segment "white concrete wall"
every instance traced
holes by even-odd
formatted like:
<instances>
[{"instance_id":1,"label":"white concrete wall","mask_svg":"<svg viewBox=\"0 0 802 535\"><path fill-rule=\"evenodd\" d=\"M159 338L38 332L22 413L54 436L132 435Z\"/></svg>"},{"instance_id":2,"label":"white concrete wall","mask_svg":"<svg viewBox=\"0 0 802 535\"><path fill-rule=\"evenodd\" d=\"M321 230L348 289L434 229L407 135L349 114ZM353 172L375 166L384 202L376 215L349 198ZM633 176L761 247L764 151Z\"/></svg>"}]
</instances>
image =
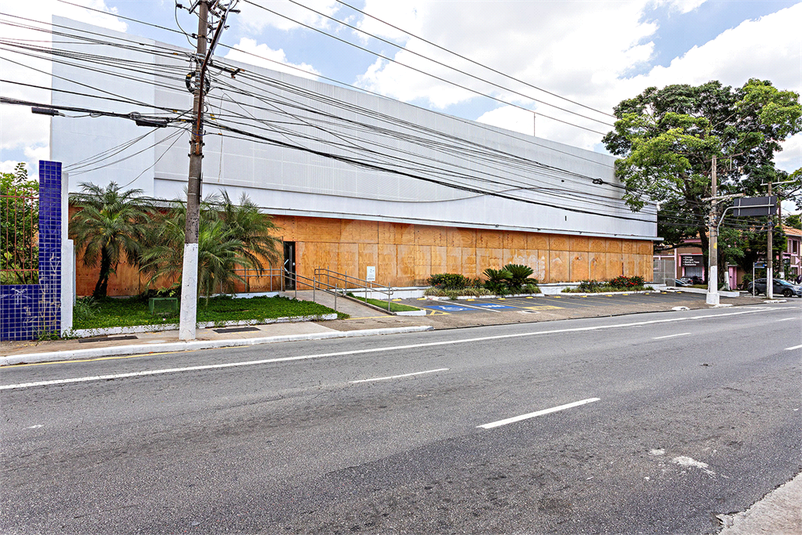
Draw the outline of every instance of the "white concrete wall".
<instances>
[{"instance_id":1,"label":"white concrete wall","mask_svg":"<svg viewBox=\"0 0 802 535\"><path fill-rule=\"evenodd\" d=\"M348 142L383 153L393 149L407 152L408 162L399 164L375 154L368 163L415 175L419 178L363 168L317 155L265 143L221 137L213 119L206 123L203 195L225 188L234 199L243 192L270 213L277 214L392 221L455 227L489 228L648 239L656 237L656 212L653 206L634 214L620 200L621 188L592 184L593 177L615 184L612 157L541 139L458 119L396 101L239 63L245 72L233 80L226 74L216 75L207 99L208 111L222 118L244 112L232 99L244 105L259 105L263 110L247 109L254 117L241 117L239 127L282 142L295 142L309 149L355 158ZM114 180L161 198L183 198L187 180L188 134L170 147L173 140L158 142L173 131L161 128L124 154L156 144L137 156L101 170L73 177L71 190L82 180L102 184ZM78 120L53 119L53 159L69 165L148 131L123 119L102 118ZM176 110L191 110L192 97L178 76L166 88L154 86L143 92L143 85L54 63L54 76L80 80L85 84ZM434 149L443 140L428 129L446 133L466 143L501 151L530 164L521 170L510 164L442 153ZM457 179L462 186L517 196L534 204L474 193L428 182L422 179L444 180L430 166L436 165L458 172L469 172L473 177ZM405 121L408 125L395 125L297 95L302 89ZM54 102L126 112L134 111L131 105L107 103L74 95L54 93ZM351 125L308 126L317 120L316 111L329 112L366 124L357 133ZM320 140L298 140L263 129L265 121L288 121L291 117L293 133L306 133ZM154 67L190 70L185 53L170 57L149 56ZM384 135L370 128L393 128L394 132L420 137L418 143ZM112 53L142 61L145 55L95 47L96 54ZM485 183L487 178L516 183L519 189ZM234 94L237 89L270 96L268 100ZM71 84L54 77L54 86L74 90ZM98 28L63 20L59 22L103 32ZM287 107L288 98L302 108Z\"/></svg>"}]
</instances>

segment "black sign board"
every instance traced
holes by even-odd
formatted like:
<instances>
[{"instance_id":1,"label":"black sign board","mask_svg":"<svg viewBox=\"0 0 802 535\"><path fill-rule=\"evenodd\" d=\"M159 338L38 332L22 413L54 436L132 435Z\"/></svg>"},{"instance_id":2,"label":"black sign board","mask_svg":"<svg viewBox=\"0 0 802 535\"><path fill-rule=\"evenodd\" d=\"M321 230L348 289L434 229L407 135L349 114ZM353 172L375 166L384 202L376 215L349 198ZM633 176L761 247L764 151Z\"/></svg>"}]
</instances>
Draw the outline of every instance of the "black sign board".
<instances>
[{"instance_id":1,"label":"black sign board","mask_svg":"<svg viewBox=\"0 0 802 535\"><path fill-rule=\"evenodd\" d=\"M767 197L737 198L734 201L733 215L738 216L765 216L774 215L776 212L777 197L773 196Z\"/></svg>"},{"instance_id":2,"label":"black sign board","mask_svg":"<svg viewBox=\"0 0 802 535\"><path fill-rule=\"evenodd\" d=\"M702 255L681 255L681 266L686 267L694 267L703 265L703 259Z\"/></svg>"}]
</instances>

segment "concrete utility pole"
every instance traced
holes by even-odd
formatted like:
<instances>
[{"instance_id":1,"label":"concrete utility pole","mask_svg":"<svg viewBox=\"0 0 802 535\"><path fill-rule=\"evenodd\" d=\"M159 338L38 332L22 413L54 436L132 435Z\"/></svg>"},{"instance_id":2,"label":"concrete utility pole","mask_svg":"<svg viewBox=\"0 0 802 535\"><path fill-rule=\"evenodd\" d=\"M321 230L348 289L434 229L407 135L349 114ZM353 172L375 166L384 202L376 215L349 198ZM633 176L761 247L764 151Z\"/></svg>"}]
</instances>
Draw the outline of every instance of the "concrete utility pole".
<instances>
[{"instance_id":1,"label":"concrete utility pole","mask_svg":"<svg viewBox=\"0 0 802 535\"><path fill-rule=\"evenodd\" d=\"M179 340L194 340L196 335L198 267L198 251L200 194L202 175L203 122L204 82L206 67L208 16L208 5L206 0L200 0L196 58L196 72L193 111L193 128L190 142L188 188L186 210L185 239L182 274L182 284L179 333Z\"/></svg>"},{"instance_id":2,"label":"concrete utility pole","mask_svg":"<svg viewBox=\"0 0 802 535\"><path fill-rule=\"evenodd\" d=\"M718 282L718 268L717 239L718 235L716 222L717 194L717 158L714 154L712 158L711 179L712 186L711 189L712 195L709 219L709 254L708 277L708 291L706 299L706 303L710 305L719 305Z\"/></svg>"},{"instance_id":3,"label":"concrete utility pole","mask_svg":"<svg viewBox=\"0 0 802 535\"><path fill-rule=\"evenodd\" d=\"M209 65L229 13L238 11L233 9L238 0L231 0L224 7L219 0L197 0L190 9L190 13L198 6L199 21L198 25L193 113L193 129L190 142L188 189L186 212L185 239L182 276L182 284L179 335L179 340L193 340L196 334L197 314L198 250L203 148L203 113L205 93L210 89L205 80ZM214 10L213 15L219 17L215 33L207 50L208 21L210 9ZM232 71L233 76L239 69Z\"/></svg>"}]
</instances>

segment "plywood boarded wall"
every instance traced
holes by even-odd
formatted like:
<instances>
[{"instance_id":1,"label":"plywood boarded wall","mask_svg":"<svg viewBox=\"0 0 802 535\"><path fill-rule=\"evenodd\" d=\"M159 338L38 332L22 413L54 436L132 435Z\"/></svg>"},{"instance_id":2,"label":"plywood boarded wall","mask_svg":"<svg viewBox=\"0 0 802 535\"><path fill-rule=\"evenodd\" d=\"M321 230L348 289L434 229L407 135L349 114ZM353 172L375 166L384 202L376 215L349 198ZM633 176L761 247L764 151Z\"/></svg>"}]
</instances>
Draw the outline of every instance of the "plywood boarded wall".
<instances>
[{"instance_id":1,"label":"plywood boarded wall","mask_svg":"<svg viewBox=\"0 0 802 535\"><path fill-rule=\"evenodd\" d=\"M450 272L476 278L487 268L499 268L508 263L524 264L533 268L535 277L542 282L563 282L589 279L608 280L620 275L632 276L638 275L649 281L652 275L652 243L645 241L475 229L453 228L383 222L283 216L275 216L274 220L284 240L296 242L296 269L299 275L312 278L316 267L324 267L359 278L365 278L368 266L376 266L376 282L396 286L422 286L431 274ZM136 295L147 287L136 268L120 265L109 283L109 296ZM77 295L91 295L99 268L88 269L78 261ZM252 273L247 278L249 291L264 291L281 287L279 277L255 277ZM244 291L246 285L240 284L237 290Z\"/></svg>"}]
</instances>

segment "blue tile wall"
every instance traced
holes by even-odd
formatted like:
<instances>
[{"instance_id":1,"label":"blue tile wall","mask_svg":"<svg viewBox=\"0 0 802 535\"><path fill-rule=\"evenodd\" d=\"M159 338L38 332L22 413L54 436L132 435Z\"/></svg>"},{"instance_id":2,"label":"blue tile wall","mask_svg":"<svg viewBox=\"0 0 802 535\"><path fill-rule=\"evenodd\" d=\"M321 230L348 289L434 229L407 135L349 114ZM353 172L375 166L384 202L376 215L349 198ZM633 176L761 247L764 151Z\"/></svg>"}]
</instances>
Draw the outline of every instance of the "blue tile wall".
<instances>
[{"instance_id":1,"label":"blue tile wall","mask_svg":"<svg viewBox=\"0 0 802 535\"><path fill-rule=\"evenodd\" d=\"M62 171L60 162L39 161L39 180L40 184L39 197L39 285L0 285L0 340L26 340L37 339L42 332L60 332L61 266L61 181Z\"/></svg>"}]
</instances>

